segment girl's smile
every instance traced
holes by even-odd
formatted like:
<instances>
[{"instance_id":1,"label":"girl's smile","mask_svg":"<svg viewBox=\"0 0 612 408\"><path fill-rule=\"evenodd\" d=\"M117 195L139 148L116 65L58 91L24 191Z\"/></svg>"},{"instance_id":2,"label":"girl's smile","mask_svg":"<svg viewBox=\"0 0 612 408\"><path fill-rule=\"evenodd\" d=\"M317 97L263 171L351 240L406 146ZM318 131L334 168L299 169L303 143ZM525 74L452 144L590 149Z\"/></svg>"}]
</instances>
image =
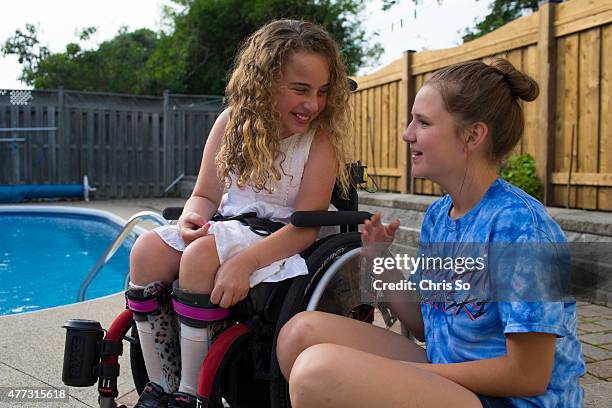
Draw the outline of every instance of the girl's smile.
<instances>
[{"instance_id":1,"label":"girl's smile","mask_svg":"<svg viewBox=\"0 0 612 408\"><path fill-rule=\"evenodd\" d=\"M308 114L303 114L296 112L292 112L292 113L297 119L297 121L304 125L306 125L311 122L310 121L312 116Z\"/></svg>"},{"instance_id":2,"label":"girl's smile","mask_svg":"<svg viewBox=\"0 0 612 408\"><path fill-rule=\"evenodd\" d=\"M297 133L303 133L325 108L327 103L327 93L329 86L329 64L322 55L310 52L298 52L289 56L284 66L278 92L276 96L276 109L279 113L281 118L281 138L285 138Z\"/></svg>"}]
</instances>

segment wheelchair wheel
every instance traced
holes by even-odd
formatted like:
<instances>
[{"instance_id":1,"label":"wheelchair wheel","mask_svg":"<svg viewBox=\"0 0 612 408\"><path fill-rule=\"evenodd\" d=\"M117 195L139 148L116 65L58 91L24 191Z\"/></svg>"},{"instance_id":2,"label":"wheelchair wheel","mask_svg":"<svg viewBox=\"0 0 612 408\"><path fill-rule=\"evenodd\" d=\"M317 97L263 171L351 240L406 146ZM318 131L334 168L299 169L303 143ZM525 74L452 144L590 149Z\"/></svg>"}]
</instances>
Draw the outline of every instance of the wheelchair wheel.
<instances>
[{"instance_id":1,"label":"wheelchair wheel","mask_svg":"<svg viewBox=\"0 0 612 408\"><path fill-rule=\"evenodd\" d=\"M397 320L385 303L376 303L376 296L368 290L369 283L360 272L360 264L359 249L361 245L361 237L359 232L350 232L331 237L314 250L306 259L310 275L296 278L290 288L278 321L272 350L271 373L273 378L270 385L271 403L272 408L283 408L290 407L288 385L282 376L276 357L276 344L279 331L289 319L300 311L323 311L357 319L390 329Z\"/></svg>"},{"instance_id":2,"label":"wheelchair wheel","mask_svg":"<svg viewBox=\"0 0 612 408\"><path fill-rule=\"evenodd\" d=\"M326 268L321 277L317 279L313 289L304 294L304 301L308 301L305 310L310 311L322 311L341 315L362 321L375 324L384 328L391 329L397 321L387 304L377 300L377 294L373 289L369 277L362 272L360 252L360 248L356 248L334 259L333 264Z\"/></svg>"}]
</instances>

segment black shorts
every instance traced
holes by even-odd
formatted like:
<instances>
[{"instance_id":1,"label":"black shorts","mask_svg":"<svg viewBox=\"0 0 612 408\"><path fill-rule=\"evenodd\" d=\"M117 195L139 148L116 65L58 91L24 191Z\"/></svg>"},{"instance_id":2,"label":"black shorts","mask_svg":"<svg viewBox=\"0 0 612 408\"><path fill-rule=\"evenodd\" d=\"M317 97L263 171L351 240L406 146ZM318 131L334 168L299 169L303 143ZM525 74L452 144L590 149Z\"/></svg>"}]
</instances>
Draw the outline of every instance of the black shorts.
<instances>
[{"instance_id":1,"label":"black shorts","mask_svg":"<svg viewBox=\"0 0 612 408\"><path fill-rule=\"evenodd\" d=\"M477 396L481 403L484 408L514 408L514 406L510 403L508 399L504 398L486 397L488 396L477 395Z\"/></svg>"}]
</instances>

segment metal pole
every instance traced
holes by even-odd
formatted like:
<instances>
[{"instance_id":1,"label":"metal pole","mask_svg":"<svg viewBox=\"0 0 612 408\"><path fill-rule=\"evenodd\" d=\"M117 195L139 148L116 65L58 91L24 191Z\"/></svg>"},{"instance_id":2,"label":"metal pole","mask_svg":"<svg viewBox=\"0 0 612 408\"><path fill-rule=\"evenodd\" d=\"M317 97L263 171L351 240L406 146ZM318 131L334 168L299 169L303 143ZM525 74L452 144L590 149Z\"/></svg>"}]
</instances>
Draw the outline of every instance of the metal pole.
<instances>
[{"instance_id":1,"label":"metal pole","mask_svg":"<svg viewBox=\"0 0 612 408\"><path fill-rule=\"evenodd\" d=\"M185 174L186 173L181 173L178 177L173 180L164 190L162 197L167 193L180 181L184 178Z\"/></svg>"},{"instance_id":2,"label":"metal pole","mask_svg":"<svg viewBox=\"0 0 612 408\"><path fill-rule=\"evenodd\" d=\"M151 221L160 225L167 225L169 222L160 215L152 211L143 211L133 215L127 222L119 234L98 260L80 285L77 297L77 301L82 302L85 298L86 292L92 281L95 279L99 272L113 256L120 247L123 242L129 235L134 228L140 221L147 220Z\"/></svg>"},{"instance_id":3,"label":"metal pole","mask_svg":"<svg viewBox=\"0 0 612 408\"><path fill-rule=\"evenodd\" d=\"M54 131L58 128L54 127L12 127L10 128L0 128L0 133L9 132L13 133L20 132L25 132L46 131Z\"/></svg>"}]
</instances>

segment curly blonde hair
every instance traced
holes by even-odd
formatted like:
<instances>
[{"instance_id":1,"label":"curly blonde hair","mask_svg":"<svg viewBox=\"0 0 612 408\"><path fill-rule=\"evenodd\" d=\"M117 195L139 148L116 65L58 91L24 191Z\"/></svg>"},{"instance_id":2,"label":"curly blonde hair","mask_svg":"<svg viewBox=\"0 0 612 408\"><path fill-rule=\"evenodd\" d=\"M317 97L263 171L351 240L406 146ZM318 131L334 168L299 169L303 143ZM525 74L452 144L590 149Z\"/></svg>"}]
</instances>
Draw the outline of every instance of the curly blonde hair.
<instances>
[{"instance_id":1,"label":"curly blonde hair","mask_svg":"<svg viewBox=\"0 0 612 408\"><path fill-rule=\"evenodd\" d=\"M230 112L229 120L224 133L222 145L216 159L219 175L229 187L232 181L230 175L235 176L237 187L250 186L257 191L265 190L271 192L271 182L281 178L282 163L286 157L281 157L279 170L274 163L280 156L280 133L281 125L280 114L274 109L275 93L282 75L283 65L295 52L312 52L322 55L329 64L330 76L326 107L310 125L316 132L323 131L327 133L338 161L338 180L343 196L347 193L350 181L347 166L349 159L350 117L349 96L350 92L344 64L335 42L325 30L312 23L294 20L276 20L262 27L249 37L242 46L237 55L226 91L229 102Z\"/></svg>"}]
</instances>

